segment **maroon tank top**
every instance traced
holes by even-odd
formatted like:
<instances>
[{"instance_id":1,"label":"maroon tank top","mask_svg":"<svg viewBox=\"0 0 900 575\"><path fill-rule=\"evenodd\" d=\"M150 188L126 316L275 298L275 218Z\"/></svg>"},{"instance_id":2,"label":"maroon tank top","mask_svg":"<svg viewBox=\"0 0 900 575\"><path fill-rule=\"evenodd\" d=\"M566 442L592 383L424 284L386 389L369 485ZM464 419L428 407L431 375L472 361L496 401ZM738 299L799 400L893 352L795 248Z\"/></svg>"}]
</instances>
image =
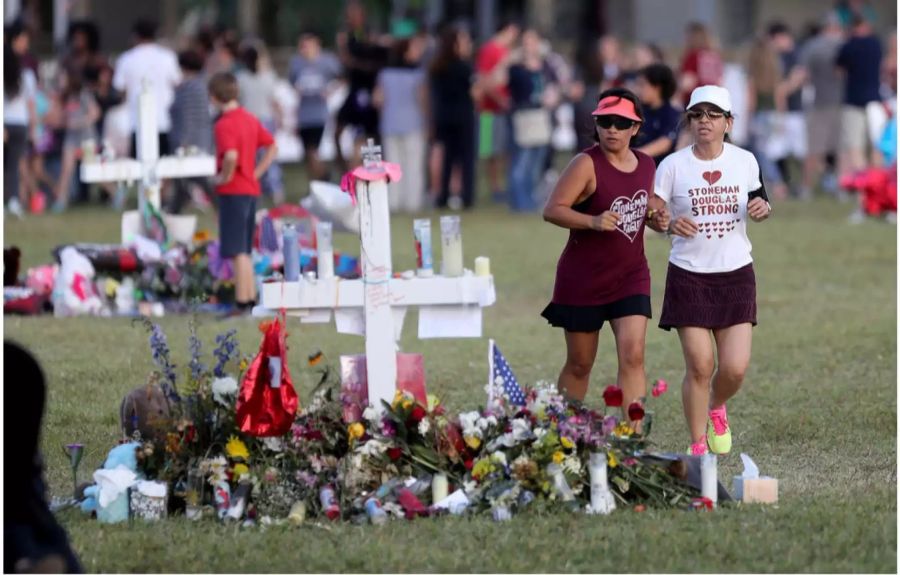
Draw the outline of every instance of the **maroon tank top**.
<instances>
[{"instance_id":1,"label":"maroon tank top","mask_svg":"<svg viewBox=\"0 0 900 575\"><path fill-rule=\"evenodd\" d=\"M598 215L609 210L619 213L620 219L615 230L607 232L588 230L571 230L568 242L558 263L552 302L557 304L586 306L607 304L632 295L650 295L650 274L644 250L643 233L648 201L655 177L655 164L652 158L638 151L633 151L639 160L636 169L629 173L620 171L607 160L598 144L584 151L592 159L596 178L596 192L572 209L590 215Z\"/></svg>"}]
</instances>

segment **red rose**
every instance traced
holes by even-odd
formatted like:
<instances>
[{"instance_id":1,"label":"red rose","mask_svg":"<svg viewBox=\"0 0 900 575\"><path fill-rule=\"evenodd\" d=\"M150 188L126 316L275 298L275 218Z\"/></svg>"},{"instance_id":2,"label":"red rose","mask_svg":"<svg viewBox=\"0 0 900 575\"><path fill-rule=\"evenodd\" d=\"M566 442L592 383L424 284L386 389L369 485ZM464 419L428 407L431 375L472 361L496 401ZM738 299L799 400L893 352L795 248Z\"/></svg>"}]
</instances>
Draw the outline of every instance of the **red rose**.
<instances>
[{"instance_id":1,"label":"red rose","mask_svg":"<svg viewBox=\"0 0 900 575\"><path fill-rule=\"evenodd\" d=\"M396 461L401 457L402 453L402 449L398 447L392 447L387 449L387 453L389 457L392 461Z\"/></svg>"},{"instance_id":2,"label":"red rose","mask_svg":"<svg viewBox=\"0 0 900 575\"><path fill-rule=\"evenodd\" d=\"M623 394L622 389L617 386L610 385L606 387L603 393L603 397L605 402L608 407L621 407L623 403Z\"/></svg>"},{"instance_id":3,"label":"red rose","mask_svg":"<svg viewBox=\"0 0 900 575\"><path fill-rule=\"evenodd\" d=\"M420 405L416 404L413 408L410 414L409 418L412 423L417 424L427 415L427 411Z\"/></svg>"},{"instance_id":4,"label":"red rose","mask_svg":"<svg viewBox=\"0 0 900 575\"><path fill-rule=\"evenodd\" d=\"M464 465L467 470L471 470L473 468L474 464L474 460L472 459L467 459L463 461Z\"/></svg>"},{"instance_id":5,"label":"red rose","mask_svg":"<svg viewBox=\"0 0 900 575\"><path fill-rule=\"evenodd\" d=\"M310 431L306 433L306 435L307 439L312 440L322 440L323 438L323 434L318 430L310 430Z\"/></svg>"},{"instance_id":6,"label":"red rose","mask_svg":"<svg viewBox=\"0 0 900 575\"><path fill-rule=\"evenodd\" d=\"M643 407L640 402L634 400L628 407L628 417L633 421L639 421L644 418L645 412Z\"/></svg>"}]
</instances>

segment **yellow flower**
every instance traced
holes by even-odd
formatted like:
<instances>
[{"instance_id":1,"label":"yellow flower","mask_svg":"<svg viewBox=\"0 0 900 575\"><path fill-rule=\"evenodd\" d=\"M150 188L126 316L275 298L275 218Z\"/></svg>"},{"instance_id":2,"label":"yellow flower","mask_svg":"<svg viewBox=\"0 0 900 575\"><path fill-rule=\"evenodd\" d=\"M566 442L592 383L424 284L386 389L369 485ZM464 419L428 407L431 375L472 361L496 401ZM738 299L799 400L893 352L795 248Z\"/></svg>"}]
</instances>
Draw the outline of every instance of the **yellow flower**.
<instances>
[{"instance_id":1,"label":"yellow flower","mask_svg":"<svg viewBox=\"0 0 900 575\"><path fill-rule=\"evenodd\" d=\"M402 405L403 409L409 409L412 407L413 403L410 399L405 399L402 401Z\"/></svg>"},{"instance_id":2,"label":"yellow flower","mask_svg":"<svg viewBox=\"0 0 900 575\"><path fill-rule=\"evenodd\" d=\"M248 363L246 359L242 359L239 364L239 368L240 372L245 372L248 366Z\"/></svg>"},{"instance_id":3,"label":"yellow flower","mask_svg":"<svg viewBox=\"0 0 900 575\"><path fill-rule=\"evenodd\" d=\"M570 439L566 437L562 437L560 440L562 446L566 449L571 449L574 447L574 443Z\"/></svg>"},{"instance_id":4,"label":"yellow flower","mask_svg":"<svg viewBox=\"0 0 900 575\"><path fill-rule=\"evenodd\" d=\"M555 451L552 457L554 463L559 464L562 462L565 457L565 455L560 451Z\"/></svg>"},{"instance_id":5,"label":"yellow flower","mask_svg":"<svg viewBox=\"0 0 900 575\"><path fill-rule=\"evenodd\" d=\"M467 446L473 450L477 450L481 444L481 439L476 436L464 436L464 440Z\"/></svg>"},{"instance_id":6,"label":"yellow flower","mask_svg":"<svg viewBox=\"0 0 900 575\"><path fill-rule=\"evenodd\" d=\"M608 455L608 464L610 468L615 468L618 464L618 462L613 452L609 450Z\"/></svg>"},{"instance_id":7,"label":"yellow flower","mask_svg":"<svg viewBox=\"0 0 900 575\"><path fill-rule=\"evenodd\" d=\"M351 440L357 439L363 436L365 432L364 426L361 423L357 422L352 424L348 428L348 434Z\"/></svg>"},{"instance_id":8,"label":"yellow flower","mask_svg":"<svg viewBox=\"0 0 900 575\"><path fill-rule=\"evenodd\" d=\"M208 242L211 238L210 232L207 230L200 230L195 232L193 236L193 243L203 243Z\"/></svg>"},{"instance_id":9,"label":"yellow flower","mask_svg":"<svg viewBox=\"0 0 900 575\"><path fill-rule=\"evenodd\" d=\"M629 424L625 422L620 422L615 428L613 432L614 435L620 437L628 437L633 434L633 430Z\"/></svg>"},{"instance_id":10,"label":"yellow flower","mask_svg":"<svg viewBox=\"0 0 900 575\"><path fill-rule=\"evenodd\" d=\"M434 411L440 404L440 399L436 396L432 394L427 394L427 411L430 413Z\"/></svg>"},{"instance_id":11,"label":"yellow flower","mask_svg":"<svg viewBox=\"0 0 900 575\"><path fill-rule=\"evenodd\" d=\"M237 478L243 475L249 474L249 470L248 466L242 463L239 463L234 466L233 470L233 474L235 478Z\"/></svg>"},{"instance_id":12,"label":"yellow flower","mask_svg":"<svg viewBox=\"0 0 900 575\"><path fill-rule=\"evenodd\" d=\"M225 448L227 456L232 459L240 459L249 460L249 452L245 444L238 438L234 436L231 436L228 441Z\"/></svg>"}]
</instances>

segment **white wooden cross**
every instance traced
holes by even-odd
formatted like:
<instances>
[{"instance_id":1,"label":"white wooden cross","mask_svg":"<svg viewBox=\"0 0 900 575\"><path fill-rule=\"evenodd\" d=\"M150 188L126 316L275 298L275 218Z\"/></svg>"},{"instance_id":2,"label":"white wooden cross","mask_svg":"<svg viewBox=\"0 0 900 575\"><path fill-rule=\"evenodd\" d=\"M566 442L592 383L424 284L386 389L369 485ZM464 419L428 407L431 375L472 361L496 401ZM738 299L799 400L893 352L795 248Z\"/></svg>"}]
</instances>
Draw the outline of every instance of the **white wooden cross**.
<instances>
[{"instance_id":1,"label":"white wooden cross","mask_svg":"<svg viewBox=\"0 0 900 575\"><path fill-rule=\"evenodd\" d=\"M186 156L160 156L159 152L155 97L145 79L139 99L139 115L136 130L136 159L129 158L108 160L97 157L81 164L81 180L87 183L118 182L139 182L139 211L124 213L122 223L122 243L128 243L141 229L141 217L148 201L160 214L160 183L164 179L210 176L216 174L215 157L206 153ZM196 224L195 216L181 216L163 215L171 236L178 241L189 242Z\"/></svg>"},{"instance_id":2,"label":"white wooden cross","mask_svg":"<svg viewBox=\"0 0 900 575\"><path fill-rule=\"evenodd\" d=\"M356 189L359 205L362 275L360 279L346 280L335 277L325 278L302 277L296 282L277 281L263 283L260 305L254 311L254 315L266 315L283 308L289 315L300 316L302 322L329 322L334 311L338 331L364 333L365 343L369 404L382 410L382 400L391 403L396 389L396 355L403 320L407 307L420 307L420 337L424 337L422 329L422 314L437 311L452 320L456 312L464 322L476 316L478 333L432 333L426 337L480 337L481 307L492 305L496 299L492 275L474 275L468 269L462 277L445 277L437 274L432 277L394 277L392 265L389 203L386 176L372 181L357 178ZM364 168L374 174L384 174L379 148L371 141L362 150ZM347 316L355 316L359 324L356 330L346 328Z\"/></svg>"}]
</instances>

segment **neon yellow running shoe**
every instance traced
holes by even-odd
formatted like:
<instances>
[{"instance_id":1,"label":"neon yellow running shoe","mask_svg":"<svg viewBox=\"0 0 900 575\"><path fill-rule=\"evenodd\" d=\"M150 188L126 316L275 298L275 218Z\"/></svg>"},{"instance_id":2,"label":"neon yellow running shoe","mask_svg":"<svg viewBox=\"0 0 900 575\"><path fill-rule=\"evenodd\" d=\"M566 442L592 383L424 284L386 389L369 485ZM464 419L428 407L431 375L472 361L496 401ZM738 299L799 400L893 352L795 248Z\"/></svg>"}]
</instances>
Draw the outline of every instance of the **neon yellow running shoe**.
<instances>
[{"instance_id":1,"label":"neon yellow running shoe","mask_svg":"<svg viewBox=\"0 0 900 575\"><path fill-rule=\"evenodd\" d=\"M707 427L707 441L710 451L715 454L726 454L731 451L732 443L732 437L730 427L728 423L726 409L724 403L720 408L709 410L709 421Z\"/></svg>"}]
</instances>

